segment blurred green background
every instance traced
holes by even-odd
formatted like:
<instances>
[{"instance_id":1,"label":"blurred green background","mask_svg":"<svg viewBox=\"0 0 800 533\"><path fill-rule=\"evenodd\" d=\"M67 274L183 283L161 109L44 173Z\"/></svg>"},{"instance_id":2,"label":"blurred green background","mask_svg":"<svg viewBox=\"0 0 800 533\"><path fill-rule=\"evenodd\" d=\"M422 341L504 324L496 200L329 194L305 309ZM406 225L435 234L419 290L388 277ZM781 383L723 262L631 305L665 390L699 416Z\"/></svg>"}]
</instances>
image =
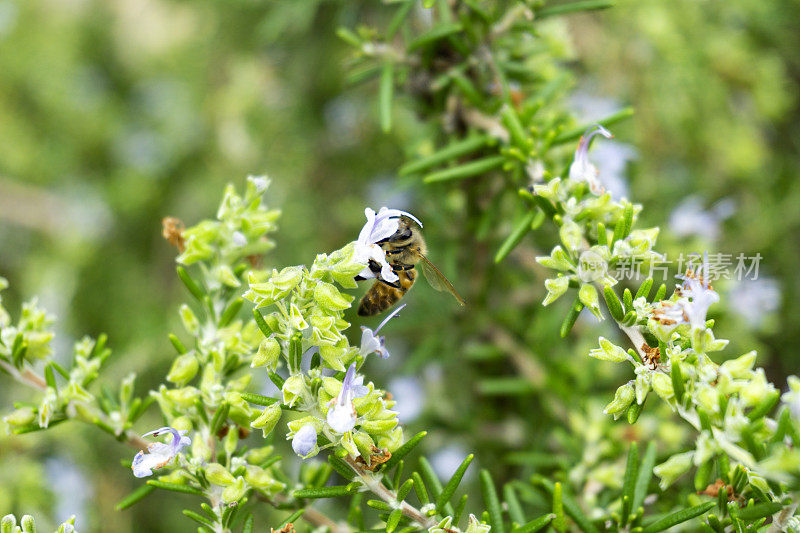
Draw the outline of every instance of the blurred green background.
<instances>
[{"instance_id":1,"label":"blurred green background","mask_svg":"<svg viewBox=\"0 0 800 533\"><path fill-rule=\"evenodd\" d=\"M394 177L411 146L429 129L398 101L398 126L391 136L379 133L373 83L347 86L348 47L335 36L336 27L380 22L392 13L376 1L263 0L0 0L0 272L12 285L3 296L10 310L34 295L58 318L56 345L64 354L82 334L108 333L114 353L107 379L117 380L133 369L140 375L139 393L160 383L173 355L166 333L179 330L176 308L185 296L174 272L174 251L160 238L161 217L172 214L191 224L214 213L225 182L242 183L247 174L268 174L274 179L266 203L284 210L269 264L309 263L315 253L334 249L355 238L363 220L363 207L387 205L411 210L425 221L432 257L466 295L527 334L519 340L474 329L470 308L458 315L449 299L426 288L415 289L403 321L393 325L392 359L381 365L371 362L369 372L411 410L400 415L412 429L432 429L427 449L446 474L471 450L485 463L512 475L515 469L491 464L507 448L559 448L568 462L581 457L574 426L595 407L567 415L555 399L537 392L537 371L576 390L594 390L605 399L619 378L585 361L591 332L565 344L556 334L563 312L537 313L537 321L517 310L541 300L543 279L528 257L545 249L532 244L512 258L518 270L501 276L483 265L507 232L508 222L481 244L461 228L469 224L462 194ZM782 388L786 374L797 371L800 336L800 179L798 89L800 74L800 3L795 0L675 0L621 0L613 10L564 18L556 28L564 41L559 60L576 74L569 104L586 123L626 104L636 108L636 117L614 128L617 140L596 144L593 159L605 177L644 205L644 223L662 226L661 249L669 255L702 249L763 255L759 284L720 284L729 304L717 310L722 336L731 337L733 351L757 348L770 377ZM154 499L121 514L113 505L137 484L119 462L131 452L94 430L66 424L46 433L0 439L0 512L34 513L42 525L78 512L81 531L189 531L190 523L178 515L175 495ZM534 388L515 398L499 398L476 382L479 375L515 375L493 352L526 359ZM3 377L0 396L5 406L28 395ZM556 433L536 428L540 411ZM487 437L492 430L504 435L499 443ZM589 320L582 328L598 330Z\"/></svg>"}]
</instances>

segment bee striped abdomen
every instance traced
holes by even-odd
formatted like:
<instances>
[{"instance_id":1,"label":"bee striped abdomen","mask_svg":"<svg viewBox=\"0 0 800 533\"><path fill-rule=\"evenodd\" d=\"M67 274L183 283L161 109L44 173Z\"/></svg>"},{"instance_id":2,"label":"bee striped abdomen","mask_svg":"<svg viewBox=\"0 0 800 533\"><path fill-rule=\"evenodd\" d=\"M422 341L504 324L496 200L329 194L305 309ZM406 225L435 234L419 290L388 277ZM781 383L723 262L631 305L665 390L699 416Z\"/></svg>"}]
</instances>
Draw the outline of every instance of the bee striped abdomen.
<instances>
[{"instance_id":1,"label":"bee striped abdomen","mask_svg":"<svg viewBox=\"0 0 800 533\"><path fill-rule=\"evenodd\" d=\"M399 287L393 287L380 280L376 280L372 286L363 297L360 302L358 310L358 315L363 316L372 316L382 312L398 302L413 285L417 274L414 269L395 271L399 278L396 283Z\"/></svg>"}]
</instances>

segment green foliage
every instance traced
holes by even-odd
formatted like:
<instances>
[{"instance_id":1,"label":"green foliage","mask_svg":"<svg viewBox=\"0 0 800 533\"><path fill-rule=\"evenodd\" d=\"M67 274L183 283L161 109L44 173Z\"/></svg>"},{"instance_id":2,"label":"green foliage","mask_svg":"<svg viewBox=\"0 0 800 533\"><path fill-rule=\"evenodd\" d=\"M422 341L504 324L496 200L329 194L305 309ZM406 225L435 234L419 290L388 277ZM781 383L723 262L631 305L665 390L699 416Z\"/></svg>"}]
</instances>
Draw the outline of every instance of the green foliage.
<instances>
[{"instance_id":1,"label":"green foliage","mask_svg":"<svg viewBox=\"0 0 800 533\"><path fill-rule=\"evenodd\" d=\"M199 531L232 532L299 523L339 531L526 533L549 527L556 531L663 531L675 526L743 531L769 525L793 529L798 473L800 380L792 376L783 396L756 364L755 350L733 359L718 326L705 313L719 297L695 271L670 297L663 283L651 299L653 278L619 282L612 271L633 263L647 270L665 258L655 247L660 228L636 225L653 221L649 210L604 190L590 161L588 127L570 111L565 95L573 80L564 60L573 59L562 16L608 8L610 1L401 1L383 5L287 3L269 7L216 5L183 8L219 23L220 40L236 28L215 54L232 58L223 77L242 78L229 90L209 95L232 121L218 124L219 136L237 147L250 129L269 130L265 116L244 111L263 97L262 64L250 52L317 18L348 25L319 37L326 65L292 58L303 70L328 68L344 46L351 48L350 82L368 82L364 104L392 147L401 146L408 159L386 163L428 212L429 253L469 292L470 305L457 321L420 287L407 296L419 308L390 341L407 340L401 373L439 372L425 415L406 442L397 409L408 397L395 398L377 383L400 367L373 358L354 322L355 277L367 266L362 243L337 235L332 246L310 243L362 208L349 188L311 182L270 193L271 202L286 195L286 213L302 212L324 224L302 224L295 213L284 227L279 248L272 239L280 212L261 203L270 180L250 176L242 192L228 184L214 219L164 233L178 248L177 278L186 290L177 316L185 331L167 336L177 353L164 359L156 387L143 397L134 397L134 373L122 378L103 335L78 341L70 354L57 354L52 318L32 300L13 315L0 305L0 369L36 394L16 403L3 422L18 436L79 420L139 449L132 469L153 458L154 476L117 501L118 511L159 504L147 495L172 492L186 506L173 529L196 525ZM161 135L183 135L164 156L184 173L197 168L179 161L212 157L216 142L202 141L165 106ZM302 152L311 133L296 117L322 113L316 108L277 118L277 130L296 129L274 148ZM190 437L191 444L167 452L138 435L157 419ZM476 447L445 475L437 472L435 453L460 440ZM373 154L369 128L355 138L359 164L374 171L362 154ZM607 127L631 119L632 109L626 107L593 121ZM67 119L75 110L33 93L37 114L55 105ZM348 137L339 124L319 145L327 149ZM73 157L98 148L63 139ZM288 466L283 440L290 440L299 470ZM303 91L303 107L331 89ZM33 142L10 166L23 170ZM64 172L74 165L67 159L42 172ZM697 146L708 136L702 128L687 135ZM749 79L762 105L767 105L762 84ZM152 171L124 169L120 173L140 179ZM3 531L17 531L13 516L3 518ZM203 171L227 176L228 163ZM25 516L20 531L33 531L32 518ZM375 21L376 27L351 26L361 20ZM134 196L128 209L147 204ZM22 128L13 113L10 130ZM185 63L183 51L169 60ZM312 258L308 265L281 266ZM681 476L695 471L688 486Z\"/></svg>"}]
</instances>

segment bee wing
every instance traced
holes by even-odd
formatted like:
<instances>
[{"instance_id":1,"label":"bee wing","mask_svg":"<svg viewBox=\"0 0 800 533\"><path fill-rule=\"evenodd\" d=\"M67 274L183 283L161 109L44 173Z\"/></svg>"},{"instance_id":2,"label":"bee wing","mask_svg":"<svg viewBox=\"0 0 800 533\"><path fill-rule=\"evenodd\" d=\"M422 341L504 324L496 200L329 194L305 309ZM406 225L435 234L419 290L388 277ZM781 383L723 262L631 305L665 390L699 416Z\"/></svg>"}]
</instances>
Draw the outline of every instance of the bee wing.
<instances>
[{"instance_id":1,"label":"bee wing","mask_svg":"<svg viewBox=\"0 0 800 533\"><path fill-rule=\"evenodd\" d=\"M432 287L437 290L450 292L462 306L466 304L465 300L460 296L452 284L439 270L436 266L423 255L420 255L423 274Z\"/></svg>"}]
</instances>

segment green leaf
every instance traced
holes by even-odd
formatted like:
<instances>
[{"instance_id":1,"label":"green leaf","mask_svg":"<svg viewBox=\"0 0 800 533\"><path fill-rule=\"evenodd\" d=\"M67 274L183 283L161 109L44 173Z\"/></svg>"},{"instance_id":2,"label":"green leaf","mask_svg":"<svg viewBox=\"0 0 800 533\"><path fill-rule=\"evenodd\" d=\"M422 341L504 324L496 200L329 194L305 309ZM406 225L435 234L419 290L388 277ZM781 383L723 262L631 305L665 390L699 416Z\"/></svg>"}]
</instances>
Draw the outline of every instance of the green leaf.
<instances>
[{"instance_id":1,"label":"green leaf","mask_svg":"<svg viewBox=\"0 0 800 533\"><path fill-rule=\"evenodd\" d=\"M392 510L386 522L386 527L385 529L386 533L393 533L397 527L402 516L402 509L400 508Z\"/></svg>"},{"instance_id":2,"label":"green leaf","mask_svg":"<svg viewBox=\"0 0 800 533\"><path fill-rule=\"evenodd\" d=\"M382 66L378 97L379 109L379 116L382 132L387 133L391 131L392 123L392 107L394 87L394 65L392 61L388 61Z\"/></svg>"},{"instance_id":3,"label":"green leaf","mask_svg":"<svg viewBox=\"0 0 800 533\"><path fill-rule=\"evenodd\" d=\"M254 529L254 518L252 514L248 514L248 515L243 525L241 533L253 533Z\"/></svg>"},{"instance_id":4,"label":"green leaf","mask_svg":"<svg viewBox=\"0 0 800 533\"><path fill-rule=\"evenodd\" d=\"M653 474L653 470L656 460L656 447L655 442L650 441L645 451L644 457L638 471L637 477L632 499L632 504L631 508L634 510L638 509L643 503L646 496L648 487Z\"/></svg>"},{"instance_id":5,"label":"green leaf","mask_svg":"<svg viewBox=\"0 0 800 533\"><path fill-rule=\"evenodd\" d=\"M203 491L194 487L187 485L182 485L174 483L165 482L157 480L149 480L147 484L156 488L160 488L166 490L183 493L197 495L202 495Z\"/></svg>"},{"instance_id":6,"label":"green leaf","mask_svg":"<svg viewBox=\"0 0 800 533\"><path fill-rule=\"evenodd\" d=\"M430 503L430 499L423 481L422 478L418 472L412 472L412 478L414 482L414 489L420 501L423 505L427 505Z\"/></svg>"},{"instance_id":7,"label":"green leaf","mask_svg":"<svg viewBox=\"0 0 800 533\"><path fill-rule=\"evenodd\" d=\"M528 232L532 229L532 225L537 214L542 212L534 208L523 216L515 225L508 237L503 241L494 258L494 263L499 263L508 256L511 251L519 244Z\"/></svg>"},{"instance_id":8,"label":"green leaf","mask_svg":"<svg viewBox=\"0 0 800 533\"><path fill-rule=\"evenodd\" d=\"M412 451L427 434L426 430L418 433L401 446L394 452L389 460L384 463L382 471L387 472L396 466L400 460L404 458L408 453Z\"/></svg>"},{"instance_id":9,"label":"green leaf","mask_svg":"<svg viewBox=\"0 0 800 533\"><path fill-rule=\"evenodd\" d=\"M562 489L562 498L564 509L576 523L581 531L585 533L599 533L597 529L582 511L577 503L567 492ZM555 488L553 483L549 480L543 477L536 475L532 481L542 486L549 492L551 496L554 495Z\"/></svg>"},{"instance_id":10,"label":"green leaf","mask_svg":"<svg viewBox=\"0 0 800 533\"><path fill-rule=\"evenodd\" d=\"M567 525L566 517L564 513L562 494L562 486L560 482L556 482L554 485L553 496L553 514L555 518L553 522L553 528L559 533L566 533Z\"/></svg>"},{"instance_id":11,"label":"green leaf","mask_svg":"<svg viewBox=\"0 0 800 533\"><path fill-rule=\"evenodd\" d=\"M624 317L624 312L620 301L613 289L609 286L603 286L603 293L605 301L611 315L617 322L621 322Z\"/></svg>"},{"instance_id":12,"label":"green leaf","mask_svg":"<svg viewBox=\"0 0 800 533\"><path fill-rule=\"evenodd\" d=\"M641 285L637 291L635 295L634 299L637 299L641 297L647 298L649 296L651 289L653 285L653 278L647 278Z\"/></svg>"},{"instance_id":13,"label":"green leaf","mask_svg":"<svg viewBox=\"0 0 800 533\"><path fill-rule=\"evenodd\" d=\"M219 322L219 326L222 327L229 325L232 320L236 317L238 313L241 309L244 302L243 298L237 298L232 301L224 311L221 316Z\"/></svg>"},{"instance_id":14,"label":"green leaf","mask_svg":"<svg viewBox=\"0 0 800 533\"><path fill-rule=\"evenodd\" d=\"M419 461L420 471L422 478L425 482L425 485L430 492L431 498L437 501L442 492L442 486L437 476L432 467L425 457L421 457ZM445 508L447 514L451 514L453 511L452 507L448 503Z\"/></svg>"},{"instance_id":15,"label":"green leaf","mask_svg":"<svg viewBox=\"0 0 800 533\"><path fill-rule=\"evenodd\" d=\"M525 516L516 494L512 485L506 484L503 488L503 494L509 516L514 523L518 524L523 524L525 520Z\"/></svg>"},{"instance_id":16,"label":"green leaf","mask_svg":"<svg viewBox=\"0 0 800 533\"><path fill-rule=\"evenodd\" d=\"M222 402L215 412L211 422L211 432L214 436L220 431L227 419L230 408L230 405L226 402Z\"/></svg>"},{"instance_id":17,"label":"green leaf","mask_svg":"<svg viewBox=\"0 0 800 533\"><path fill-rule=\"evenodd\" d=\"M511 531L511 533L534 533L540 530L552 522L556 515L552 514L547 514L533 520Z\"/></svg>"},{"instance_id":18,"label":"green leaf","mask_svg":"<svg viewBox=\"0 0 800 533\"><path fill-rule=\"evenodd\" d=\"M386 42L391 41L402 23L408 15L416 0L405 0L396 13L387 27L386 32Z\"/></svg>"},{"instance_id":19,"label":"green leaf","mask_svg":"<svg viewBox=\"0 0 800 533\"><path fill-rule=\"evenodd\" d=\"M623 120L631 117L634 113L633 107L627 107L605 118L588 125L585 125L566 132L555 138L552 144L557 145L571 142L579 139L587 129L595 124L599 124L605 127L608 127Z\"/></svg>"},{"instance_id":20,"label":"green leaf","mask_svg":"<svg viewBox=\"0 0 800 533\"><path fill-rule=\"evenodd\" d=\"M157 488L148 484L143 484L117 503L114 510L120 511L129 508L140 501Z\"/></svg>"},{"instance_id":21,"label":"green leaf","mask_svg":"<svg viewBox=\"0 0 800 533\"><path fill-rule=\"evenodd\" d=\"M193 520L214 530L216 529L215 522L213 522L204 516L200 514L190 510L183 510L182 513L189 518Z\"/></svg>"},{"instance_id":22,"label":"green leaf","mask_svg":"<svg viewBox=\"0 0 800 533\"><path fill-rule=\"evenodd\" d=\"M183 266L178 266L176 270L179 277L189 291L197 300L202 302L204 298L205 293L195 281L191 277Z\"/></svg>"},{"instance_id":23,"label":"green leaf","mask_svg":"<svg viewBox=\"0 0 800 533\"><path fill-rule=\"evenodd\" d=\"M566 338L574 325L581 311L584 307L577 295L576 298L561 325L560 334L562 338Z\"/></svg>"},{"instance_id":24,"label":"green leaf","mask_svg":"<svg viewBox=\"0 0 800 533\"><path fill-rule=\"evenodd\" d=\"M451 499L462 479L466 471L475 456L471 453L463 461L443 489L437 500L436 505L437 510L441 512Z\"/></svg>"},{"instance_id":25,"label":"green leaf","mask_svg":"<svg viewBox=\"0 0 800 533\"><path fill-rule=\"evenodd\" d=\"M684 380L680 366L682 364L678 361L674 359L671 363L671 376L675 397L678 403L682 403L685 390L684 387Z\"/></svg>"},{"instance_id":26,"label":"green leaf","mask_svg":"<svg viewBox=\"0 0 800 533\"><path fill-rule=\"evenodd\" d=\"M410 42L407 47L407 51L411 52L430 43L444 38L462 31L462 27L460 23L438 23L433 29Z\"/></svg>"},{"instance_id":27,"label":"green leaf","mask_svg":"<svg viewBox=\"0 0 800 533\"><path fill-rule=\"evenodd\" d=\"M636 443L632 441L629 451L623 485L622 520L623 524L627 523L631 509L631 505L634 499L635 488L635 484L638 477L638 466L639 462L638 455L638 448Z\"/></svg>"},{"instance_id":28,"label":"green leaf","mask_svg":"<svg viewBox=\"0 0 800 533\"><path fill-rule=\"evenodd\" d=\"M783 506L780 502L765 502L738 509L738 519L746 521L754 521L774 514L781 510Z\"/></svg>"},{"instance_id":29,"label":"green leaf","mask_svg":"<svg viewBox=\"0 0 800 533\"><path fill-rule=\"evenodd\" d=\"M494 483L488 470L482 469L480 473L480 480L481 490L485 506L489 514L490 520L490 524L494 533L504 533L504 529L502 509L498 498Z\"/></svg>"},{"instance_id":30,"label":"green leaf","mask_svg":"<svg viewBox=\"0 0 800 533\"><path fill-rule=\"evenodd\" d=\"M299 509L290 515L281 523L279 527L281 528L284 526L289 523L293 523L302 516L302 515L305 511L305 509Z\"/></svg>"},{"instance_id":31,"label":"green leaf","mask_svg":"<svg viewBox=\"0 0 800 533\"><path fill-rule=\"evenodd\" d=\"M490 139L489 135L474 135L464 140L455 142L432 154L406 164L399 169L399 175L403 176L417 173L435 166L466 155L471 153L487 145Z\"/></svg>"},{"instance_id":32,"label":"green leaf","mask_svg":"<svg viewBox=\"0 0 800 533\"><path fill-rule=\"evenodd\" d=\"M488 157L428 174L422 181L427 184L463 179L486 173L501 166L505 161L505 156L501 155Z\"/></svg>"},{"instance_id":33,"label":"green leaf","mask_svg":"<svg viewBox=\"0 0 800 533\"><path fill-rule=\"evenodd\" d=\"M642 533L655 533L666 530L676 525L690 520L707 512L716 506L716 502L706 502L706 503L672 513L665 517L659 519L648 525L643 529Z\"/></svg>"},{"instance_id":34,"label":"green leaf","mask_svg":"<svg viewBox=\"0 0 800 533\"><path fill-rule=\"evenodd\" d=\"M274 404L280 400L273 398L254 393L244 392L240 393L242 398L246 401L253 404L263 406L268 406Z\"/></svg>"},{"instance_id":35,"label":"green leaf","mask_svg":"<svg viewBox=\"0 0 800 533\"><path fill-rule=\"evenodd\" d=\"M269 337L273 333L267 324L262 314L258 309L254 309L253 313L255 321L259 328L262 332L265 337Z\"/></svg>"},{"instance_id":36,"label":"green leaf","mask_svg":"<svg viewBox=\"0 0 800 533\"><path fill-rule=\"evenodd\" d=\"M614 2L610 0L585 0L549 6L538 11L536 15L537 19L540 19L552 16L561 15L585 11L606 9L615 6Z\"/></svg>"},{"instance_id":37,"label":"green leaf","mask_svg":"<svg viewBox=\"0 0 800 533\"><path fill-rule=\"evenodd\" d=\"M353 483L346 485L333 486L314 488L298 489L293 492L293 496L296 498L325 498L346 496L356 491L358 487L358 483Z\"/></svg>"},{"instance_id":38,"label":"green leaf","mask_svg":"<svg viewBox=\"0 0 800 533\"><path fill-rule=\"evenodd\" d=\"M169 339L174 347L178 354L183 354L187 352L187 350L183 344L176 335L169 333Z\"/></svg>"},{"instance_id":39,"label":"green leaf","mask_svg":"<svg viewBox=\"0 0 800 533\"><path fill-rule=\"evenodd\" d=\"M349 481L355 476L355 473L342 458L338 457L331 453L328 457L328 462L335 471L341 476L345 479Z\"/></svg>"}]
</instances>

